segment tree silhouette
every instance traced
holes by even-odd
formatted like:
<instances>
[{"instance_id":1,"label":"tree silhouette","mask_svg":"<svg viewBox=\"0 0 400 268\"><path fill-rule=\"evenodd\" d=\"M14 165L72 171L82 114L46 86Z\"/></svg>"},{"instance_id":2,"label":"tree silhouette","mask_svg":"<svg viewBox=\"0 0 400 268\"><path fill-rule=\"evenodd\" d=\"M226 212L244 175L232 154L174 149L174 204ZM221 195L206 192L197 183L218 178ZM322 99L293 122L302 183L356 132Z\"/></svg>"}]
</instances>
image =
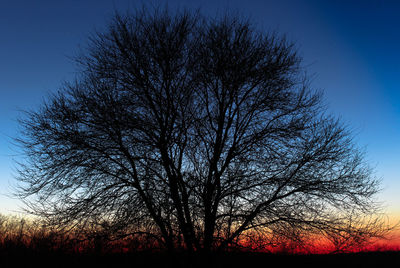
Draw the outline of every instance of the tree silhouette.
<instances>
[{"instance_id":1,"label":"tree silhouette","mask_svg":"<svg viewBox=\"0 0 400 268\"><path fill-rule=\"evenodd\" d=\"M115 16L107 31L92 36L87 51L78 58L80 72L75 82L67 83L36 111L31 111L20 121L23 129L19 142L27 157L20 165L18 179L21 183L19 195L25 198L32 212L45 218L56 227L83 226L107 222L111 232L122 234L128 229L130 235L149 237L168 250L208 251L244 245L251 234L258 234L266 241L275 235L301 238L302 234L328 233L346 223L349 215L367 215L376 211L373 198L378 185L362 153L353 143L351 134L340 121L326 114L320 93L311 89L293 44L275 34L265 34L245 19L229 15L211 19L189 11L144 10L132 14Z\"/></svg>"}]
</instances>

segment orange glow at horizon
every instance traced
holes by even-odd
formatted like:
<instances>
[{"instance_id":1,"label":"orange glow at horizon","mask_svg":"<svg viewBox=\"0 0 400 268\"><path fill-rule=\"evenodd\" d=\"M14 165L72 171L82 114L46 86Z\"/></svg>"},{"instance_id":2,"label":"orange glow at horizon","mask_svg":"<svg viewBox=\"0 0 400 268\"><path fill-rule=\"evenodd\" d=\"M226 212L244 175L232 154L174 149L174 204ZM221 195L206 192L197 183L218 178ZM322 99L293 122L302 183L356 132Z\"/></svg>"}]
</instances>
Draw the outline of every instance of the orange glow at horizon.
<instances>
[{"instance_id":1,"label":"orange glow at horizon","mask_svg":"<svg viewBox=\"0 0 400 268\"><path fill-rule=\"evenodd\" d=\"M245 251L251 249L258 252L281 253L308 254L323 254L349 252L382 251L400 251L400 213L387 213L387 225L394 228L389 232L385 238L378 238L371 240L371 243L365 243L360 246L353 246L341 248L335 248L331 241L321 235L310 235L306 241L305 245L296 243L289 240L279 239L272 240L265 237L259 241L250 238L249 240L244 239L238 242ZM47 230L43 233L39 232L44 230L39 228L36 232L28 226L35 226L34 219L15 217L9 217L11 224L9 230L12 238L14 233L18 236L18 224L23 220L27 232L34 231L30 234L33 238L36 235L46 235ZM133 250L132 245L136 243L137 248L156 249L142 240L130 240L129 238L111 242L113 246L117 251L126 252ZM74 244L78 249L79 253L92 248L89 242L83 245ZM0 245L3 238L0 234ZM273 245L267 245L275 241ZM7 233L0 233L7 236ZM74 238L72 234L71 240ZM32 237L28 235L27 237ZM29 243L29 241L24 242Z\"/></svg>"}]
</instances>

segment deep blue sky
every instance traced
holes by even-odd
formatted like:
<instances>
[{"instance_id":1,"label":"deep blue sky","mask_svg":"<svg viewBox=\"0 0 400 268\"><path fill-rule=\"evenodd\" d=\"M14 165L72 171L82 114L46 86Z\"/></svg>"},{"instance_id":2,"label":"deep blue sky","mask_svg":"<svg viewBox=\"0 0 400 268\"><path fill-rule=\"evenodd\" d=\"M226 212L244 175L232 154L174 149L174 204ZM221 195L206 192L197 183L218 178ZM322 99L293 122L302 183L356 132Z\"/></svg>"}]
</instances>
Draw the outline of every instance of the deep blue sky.
<instances>
[{"instance_id":1,"label":"deep blue sky","mask_svg":"<svg viewBox=\"0 0 400 268\"><path fill-rule=\"evenodd\" d=\"M202 13L213 15L224 12L228 9L249 17L256 22L259 28L268 31L273 30L286 35L288 39L295 42L308 74L312 77L312 87L325 90L325 99L331 112L341 117L356 133L356 142L367 151L367 158L376 169L376 175L381 178L383 190L379 197L387 206L389 211L400 215L400 94L399 86L400 68L400 1L346 1L278 0L262 1L250 0L220 1L216 0L192 1L152 1L156 5L167 3L170 8L180 7L199 8ZM20 114L19 110L38 107L47 94L57 90L64 80L74 79L76 69L71 58L79 52L81 47L85 47L88 35L94 31L104 29L115 10L123 11L141 6L142 1L104 0L35 1L3 0L0 3L0 213L9 213L17 209L21 203L6 196L11 194L11 186L16 183L13 178L13 160L18 159L11 137L18 135L18 127L15 121Z\"/></svg>"}]
</instances>

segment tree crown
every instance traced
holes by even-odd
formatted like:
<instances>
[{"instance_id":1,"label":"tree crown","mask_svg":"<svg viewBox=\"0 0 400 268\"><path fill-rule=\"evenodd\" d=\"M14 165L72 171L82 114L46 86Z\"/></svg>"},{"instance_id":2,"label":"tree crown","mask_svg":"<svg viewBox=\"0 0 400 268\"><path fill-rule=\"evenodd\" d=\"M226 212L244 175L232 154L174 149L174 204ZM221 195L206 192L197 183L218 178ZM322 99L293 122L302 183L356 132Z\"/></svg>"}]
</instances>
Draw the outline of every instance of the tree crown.
<instances>
[{"instance_id":1,"label":"tree crown","mask_svg":"<svg viewBox=\"0 0 400 268\"><path fill-rule=\"evenodd\" d=\"M256 30L249 21L229 16L212 20L191 12L145 11L125 16L117 15L107 31L92 37L87 53L78 59L83 71L75 83L69 83L37 111L29 112L28 117L20 122L24 128L23 136L19 141L26 153L28 162L21 166L18 179L23 183L20 193L24 196L38 196L38 203L32 204L34 212L49 219L53 224L62 225L109 221L113 230L120 233L127 230L157 238L160 244L170 249L181 247L191 250L222 248L242 244L247 239L261 237L265 243L272 243L274 237L289 237L301 239L305 233L333 233L339 230L348 232L363 229L360 221L353 227L355 214L361 217L373 211L374 205L371 198L377 191L377 183L361 152L352 142L351 135L340 121L326 115L321 102L321 94L312 90L302 72L301 61L291 43L275 34L265 34Z\"/></svg>"}]
</instances>

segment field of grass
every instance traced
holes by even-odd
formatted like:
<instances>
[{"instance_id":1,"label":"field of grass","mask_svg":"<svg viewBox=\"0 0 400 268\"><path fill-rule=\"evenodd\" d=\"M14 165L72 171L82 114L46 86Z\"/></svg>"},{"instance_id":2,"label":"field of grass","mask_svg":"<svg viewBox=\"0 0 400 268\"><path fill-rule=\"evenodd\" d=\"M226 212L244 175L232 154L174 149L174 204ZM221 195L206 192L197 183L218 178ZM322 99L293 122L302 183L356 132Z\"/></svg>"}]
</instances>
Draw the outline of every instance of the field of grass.
<instances>
[{"instance_id":1,"label":"field of grass","mask_svg":"<svg viewBox=\"0 0 400 268\"><path fill-rule=\"evenodd\" d=\"M156 267L204 267L208 268L217 267L239 267L243 268L262 267L336 267L340 268L347 267L399 267L400 263L400 251L385 251L383 252L349 253L341 254L316 254L300 255L280 254L258 253L227 253L207 257L199 255L191 256L190 257L184 254L178 254L173 257L164 253L152 253L148 252L134 253L92 254L78 254L48 253L20 252L14 252L10 254L4 254L0 256L0 267L11 267L23 265L31 266L36 265L72 267L93 267L98 266L107 267L143 267L147 268Z\"/></svg>"},{"instance_id":2,"label":"field of grass","mask_svg":"<svg viewBox=\"0 0 400 268\"><path fill-rule=\"evenodd\" d=\"M241 268L266 267L336 267L340 268L349 267L400 267L400 251L378 248L374 251L352 253L330 254L291 254L286 251L280 251L280 253L252 253L240 251L232 252L225 252L218 254L204 255L198 254L190 255L183 253L177 253L173 255L149 249L149 244L144 245L137 240L129 239L114 243L97 238L85 240L76 240L74 236L68 236L64 234L50 231L33 222L29 222L21 218L9 218L2 216L0 220L0 267L15 267L23 265L27 267L45 266L60 267L94 267L98 266L121 267L142 267L146 268L159 267L189 267L197 268L204 267L208 268L217 267Z\"/></svg>"}]
</instances>

